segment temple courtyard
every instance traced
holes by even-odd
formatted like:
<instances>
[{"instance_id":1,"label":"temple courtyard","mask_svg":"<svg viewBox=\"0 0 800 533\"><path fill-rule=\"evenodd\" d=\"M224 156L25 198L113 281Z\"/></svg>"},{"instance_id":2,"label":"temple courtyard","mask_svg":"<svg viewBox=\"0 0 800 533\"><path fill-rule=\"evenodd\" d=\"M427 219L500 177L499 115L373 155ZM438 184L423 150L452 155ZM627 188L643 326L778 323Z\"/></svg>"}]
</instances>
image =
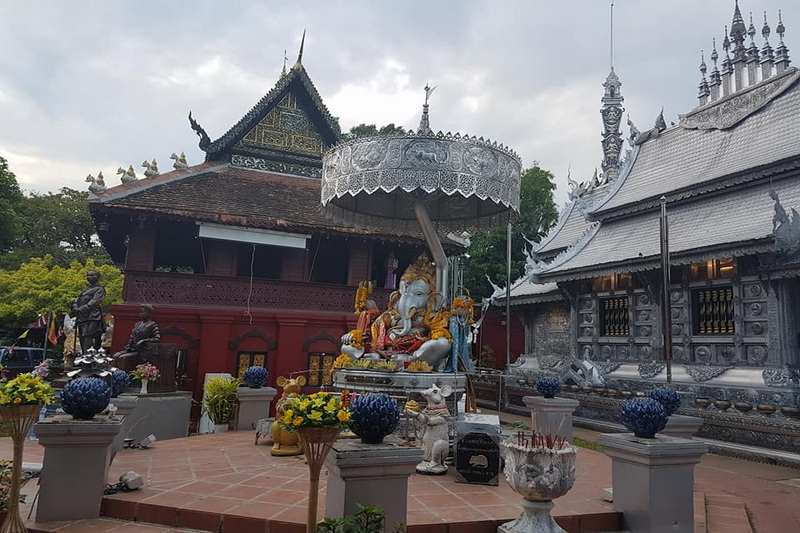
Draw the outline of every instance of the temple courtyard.
<instances>
[{"instance_id":1,"label":"temple courtyard","mask_svg":"<svg viewBox=\"0 0 800 533\"><path fill-rule=\"evenodd\" d=\"M26 523L30 532L150 532L209 531L231 533L304 533L309 472L302 457L272 457L264 439L254 446L254 434L248 430L155 442L149 449L124 449L114 458L108 480L115 483L122 473L132 470L142 475L146 485L141 490L105 496L100 519L38 524L31 517ZM800 530L800 470L707 454L695 469L695 531L699 533L774 533ZM452 466L447 476L410 476L408 500L408 533L488 533L520 515L519 496L508 487L502 475L499 486L456 483ZM601 452L579 447L575 487L557 501L553 513L560 525L570 532L621 531L622 517L602 497L604 488L611 487L611 460ZM44 448L29 441L25 448L25 462L41 463ZM23 519L29 516L37 488L37 479L25 486L29 501L22 509ZM10 457L12 451L9 437L0 439L0 456ZM597 433L575 428L575 436L592 441ZM505 422L526 422L525 418L503 413ZM318 515L324 517L325 495L321 496Z\"/></svg>"}]
</instances>

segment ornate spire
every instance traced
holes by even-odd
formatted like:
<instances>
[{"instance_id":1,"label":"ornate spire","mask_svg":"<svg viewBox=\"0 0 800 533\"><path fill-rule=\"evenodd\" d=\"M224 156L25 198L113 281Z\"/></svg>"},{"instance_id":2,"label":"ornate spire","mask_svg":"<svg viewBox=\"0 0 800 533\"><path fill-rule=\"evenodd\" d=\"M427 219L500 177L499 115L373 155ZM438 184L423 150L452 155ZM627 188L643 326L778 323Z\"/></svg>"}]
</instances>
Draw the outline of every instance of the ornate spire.
<instances>
[{"instance_id":1,"label":"ornate spire","mask_svg":"<svg viewBox=\"0 0 800 533\"><path fill-rule=\"evenodd\" d=\"M717 62L719 55L716 48L715 38L712 38L712 52L710 56L713 63L713 69L710 76L710 100L713 101L717 100L720 96L720 90L721 80L720 73Z\"/></svg>"},{"instance_id":2,"label":"ornate spire","mask_svg":"<svg viewBox=\"0 0 800 533\"><path fill-rule=\"evenodd\" d=\"M745 50L744 41L747 34L747 28L745 24L738 5L738 0L736 0L732 24L730 34L734 47L734 53L733 62L740 61L745 59Z\"/></svg>"},{"instance_id":3,"label":"ornate spire","mask_svg":"<svg viewBox=\"0 0 800 533\"><path fill-rule=\"evenodd\" d=\"M302 60L304 48L304 43L306 32L306 30L304 30L302 37L298 55L297 60L293 68L294 70L303 69Z\"/></svg>"},{"instance_id":4,"label":"ornate spire","mask_svg":"<svg viewBox=\"0 0 800 533\"><path fill-rule=\"evenodd\" d=\"M619 174L620 162L620 156L623 144L620 129L621 121L624 111L622 105L623 99L620 89L622 84L612 68L603 85L605 91L601 101L603 105L600 111L604 129L602 135L603 160L601 165L603 172L603 182L611 181Z\"/></svg>"},{"instance_id":5,"label":"ornate spire","mask_svg":"<svg viewBox=\"0 0 800 533\"><path fill-rule=\"evenodd\" d=\"M708 99L710 94L710 90L708 81L706 77L707 70L707 66L704 59L704 52L705 51L701 50L701 62L699 68L701 72L701 81L699 87L699 92L698 96L699 100L699 105L704 105L708 103Z\"/></svg>"},{"instance_id":6,"label":"ornate spire","mask_svg":"<svg viewBox=\"0 0 800 533\"><path fill-rule=\"evenodd\" d=\"M423 107L423 112L421 117L418 131L418 135L421 134L431 135L433 132L429 125L429 105L428 103L430 96L435 90L439 86L434 86L432 89L427 83L425 87L425 101Z\"/></svg>"},{"instance_id":7,"label":"ornate spire","mask_svg":"<svg viewBox=\"0 0 800 533\"><path fill-rule=\"evenodd\" d=\"M747 77L747 81L748 85L755 85L758 81L758 72L759 50L754 40L756 29L753 23L752 11L750 14L750 24L747 33L750 38L750 44L746 51Z\"/></svg>"},{"instance_id":8,"label":"ornate spire","mask_svg":"<svg viewBox=\"0 0 800 533\"><path fill-rule=\"evenodd\" d=\"M721 70L722 78L721 82L722 88L722 97L729 95L731 91L731 77L733 72L730 54L731 42L728 35L728 28L725 24L725 36L723 42L723 48L725 52L725 57L722 62L722 72Z\"/></svg>"},{"instance_id":9,"label":"ornate spire","mask_svg":"<svg viewBox=\"0 0 800 533\"><path fill-rule=\"evenodd\" d=\"M780 36L779 45L776 49L775 59L777 71L778 74L786 70L790 66L789 52L788 48L785 46L784 39L785 28L783 24L781 10L779 10L778 13L779 22L775 32Z\"/></svg>"},{"instance_id":10,"label":"ornate spire","mask_svg":"<svg viewBox=\"0 0 800 533\"><path fill-rule=\"evenodd\" d=\"M764 39L764 44L761 53L762 80L768 79L773 74L774 56L773 50L769 42L769 38L771 31L767 21L767 14L765 10L764 15L764 24L762 28L762 36Z\"/></svg>"},{"instance_id":11,"label":"ornate spire","mask_svg":"<svg viewBox=\"0 0 800 533\"><path fill-rule=\"evenodd\" d=\"M281 76L287 75L286 74L286 65L288 58L287 54L287 50L285 48L284 53L283 64Z\"/></svg>"}]
</instances>

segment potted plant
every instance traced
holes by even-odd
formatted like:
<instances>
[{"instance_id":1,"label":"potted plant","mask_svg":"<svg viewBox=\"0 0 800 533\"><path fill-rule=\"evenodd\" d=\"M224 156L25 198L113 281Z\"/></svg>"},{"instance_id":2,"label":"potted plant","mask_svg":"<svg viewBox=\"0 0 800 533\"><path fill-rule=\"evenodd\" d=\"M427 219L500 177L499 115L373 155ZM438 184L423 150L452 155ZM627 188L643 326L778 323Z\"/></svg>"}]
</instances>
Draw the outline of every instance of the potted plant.
<instances>
[{"instance_id":1,"label":"potted plant","mask_svg":"<svg viewBox=\"0 0 800 533\"><path fill-rule=\"evenodd\" d=\"M320 471L326 457L336 440L342 428L345 428L350 420L349 403L349 392L345 391L340 394L333 394L326 392L319 392L308 395L300 395L287 401L283 408L283 415L277 421L279 426L290 432L298 431L300 435L300 443L310 470L310 477L307 522L307 533L315 533L317 522L317 508Z\"/></svg>"},{"instance_id":2,"label":"potted plant","mask_svg":"<svg viewBox=\"0 0 800 533\"><path fill-rule=\"evenodd\" d=\"M241 383L240 379L224 376L220 376L209 379L205 386L205 395L203 401L203 406L205 410L215 427L215 432L220 432L227 431L229 423L233 417L235 412L238 399L237 390Z\"/></svg>"},{"instance_id":3,"label":"potted plant","mask_svg":"<svg viewBox=\"0 0 800 533\"><path fill-rule=\"evenodd\" d=\"M13 462L7 501L8 515L4 518L0 531L26 531L24 524L19 514L20 490L22 479L22 465L23 451L25 440L33 425L37 420L43 406L53 402L55 395L51 386L40 377L28 373L24 373L9 381L0 383L0 428L13 438Z\"/></svg>"}]
</instances>

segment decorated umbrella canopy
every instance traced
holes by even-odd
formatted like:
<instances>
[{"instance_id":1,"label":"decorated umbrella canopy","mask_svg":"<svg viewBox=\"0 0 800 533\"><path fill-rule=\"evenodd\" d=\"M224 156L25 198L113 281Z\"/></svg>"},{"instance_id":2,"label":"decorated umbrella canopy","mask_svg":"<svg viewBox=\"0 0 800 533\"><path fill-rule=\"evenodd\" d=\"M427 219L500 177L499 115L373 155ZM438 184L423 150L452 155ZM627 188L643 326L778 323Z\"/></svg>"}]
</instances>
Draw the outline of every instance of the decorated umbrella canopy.
<instances>
[{"instance_id":1,"label":"decorated umbrella canopy","mask_svg":"<svg viewBox=\"0 0 800 533\"><path fill-rule=\"evenodd\" d=\"M446 259L433 221L443 232L492 226L508 219L511 210L519 212L521 160L516 153L502 145L480 138L448 133L434 133L429 126L428 99L433 90L426 86L426 97L418 132L387 136L356 138L337 144L326 153L323 159L322 188L322 205L339 217L360 225L369 225L399 229L419 221L439 273L446 267ZM441 289L447 284L440 278Z\"/></svg>"}]
</instances>

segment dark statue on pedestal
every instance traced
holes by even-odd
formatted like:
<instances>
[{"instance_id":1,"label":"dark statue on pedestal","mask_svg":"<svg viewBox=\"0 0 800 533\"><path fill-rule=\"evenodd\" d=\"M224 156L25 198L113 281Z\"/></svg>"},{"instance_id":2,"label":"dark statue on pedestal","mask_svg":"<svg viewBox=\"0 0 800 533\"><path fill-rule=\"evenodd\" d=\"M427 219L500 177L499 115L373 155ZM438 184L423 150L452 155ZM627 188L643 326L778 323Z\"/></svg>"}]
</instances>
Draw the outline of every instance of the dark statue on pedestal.
<instances>
[{"instance_id":1,"label":"dark statue on pedestal","mask_svg":"<svg viewBox=\"0 0 800 533\"><path fill-rule=\"evenodd\" d=\"M161 376L148 388L152 392L171 392L176 390L176 368L177 348L175 344L161 343L161 337L158 325L153 319L154 309L152 305L142 304L140 310L140 320L134 324L129 341L124 350L116 353L112 364L116 367L129 373L138 365L146 362L156 366Z\"/></svg>"},{"instance_id":2,"label":"dark statue on pedestal","mask_svg":"<svg viewBox=\"0 0 800 533\"><path fill-rule=\"evenodd\" d=\"M89 285L72 303L69 316L75 318L77 335L80 340L81 350L85 354L89 348L101 349L101 336L105 330L105 323L102 311L102 303L106 294L105 288L99 284L100 272L91 270L86 273L86 278Z\"/></svg>"},{"instance_id":3,"label":"dark statue on pedestal","mask_svg":"<svg viewBox=\"0 0 800 533\"><path fill-rule=\"evenodd\" d=\"M136 365L151 361L158 353L158 345L161 337L157 323L152 318L155 309L150 304L142 304L140 310L140 320L133 326L130 339L124 350L114 354L114 366L127 372L133 371Z\"/></svg>"}]
</instances>

